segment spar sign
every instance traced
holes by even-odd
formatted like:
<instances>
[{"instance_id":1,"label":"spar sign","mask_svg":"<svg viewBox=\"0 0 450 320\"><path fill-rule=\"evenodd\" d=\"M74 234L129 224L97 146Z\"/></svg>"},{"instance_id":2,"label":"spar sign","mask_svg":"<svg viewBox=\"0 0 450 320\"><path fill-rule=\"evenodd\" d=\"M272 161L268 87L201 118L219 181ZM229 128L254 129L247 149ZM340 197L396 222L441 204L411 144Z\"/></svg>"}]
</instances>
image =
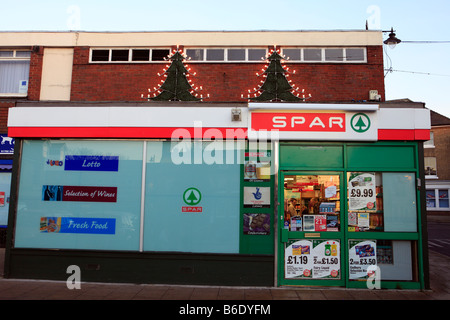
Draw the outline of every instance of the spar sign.
<instances>
[{"instance_id":1,"label":"spar sign","mask_svg":"<svg viewBox=\"0 0 450 320\"><path fill-rule=\"evenodd\" d=\"M378 136L377 127L377 115L375 111L363 112L337 111L278 111L276 112L255 110L251 112L249 119L249 139L260 139L267 135L269 139L290 140L328 140L343 141L347 140L352 141L376 141Z\"/></svg>"}]
</instances>

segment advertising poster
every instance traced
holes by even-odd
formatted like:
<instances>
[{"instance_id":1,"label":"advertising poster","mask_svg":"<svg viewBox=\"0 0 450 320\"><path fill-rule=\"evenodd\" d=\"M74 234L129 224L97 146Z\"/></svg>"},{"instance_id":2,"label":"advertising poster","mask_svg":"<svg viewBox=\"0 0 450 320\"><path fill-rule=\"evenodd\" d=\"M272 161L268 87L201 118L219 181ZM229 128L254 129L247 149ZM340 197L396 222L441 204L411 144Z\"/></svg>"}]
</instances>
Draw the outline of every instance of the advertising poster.
<instances>
[{"instance_id":1,"label":"advertising poster","mask_svg":"<svg viewBox=\"0 0 450 320\"><path fill-rule=\"evenodd\" d=\"M243 233L249 235L270 235L270 214L259 214L245 213L244 216Z\"/></svg>"},{"instance_id":2,"label":"advertising poster","mask_svg":"<svg viewBox=\"0 0 450 320\"><path fill-rule=\"evenodd\" d=\"M367 272L370 265L377 265L376 246L376 240L349 240L349 278L353 280L360 279L364 279L368 277Z\"/></svg>"},{"instance_id":3,"label":"advertising poster","mask_svg":"<svg viewBox=\"0 0 450 320\"><path fill-rule=\"evenodd\" d=\"M59 217L41 217L40 222L40 233L73 233L96 234L115 234L115 219L107 218L81 218Z\"/></svg>"},{"instance_id":4,"label":"advertising poster","mask_svg":"<svg viewBox=\"0 0 450 320\"><path fill-rule=\"evenodd\" d=\"M42 189L42 201L73 201L96 202L116 202L117 198L117 187L107 187L85 186L70 186L48 185L44 185Z\"/></svg>"},{"instance_id":5,"label":"advertising poster","mask_svg":"<svg viewBox=\"0 0 450 320\"><path fill-rule=\"evenodd\" d=\"M119 156L97 156L75 155L65 155L64 170L73 171L118 171L119 161Z\"/></svg>"},{"instance_id":6,"label":"advertising poster","mask_svg":"<svg viewBox=\"0 0 450 320\"><path fill-rule=\"evenodd\" d=\"M15 142L14 138L9 137L5 134L0 134L0 140L1 138L0 145L0 154L13 154L14 152L14 148Z\"/></svg>"},{"instance_id":7,"label":"advertising poster","mask_svg":"<svg viewBox=\"0 0 450 320\"><path fill-rule=\"evenodd\" d=\"M244 207L249 208L269 208L270 206L270 187L244 187Z\"/></svg>"},{"instance_id":8,"label":"advertising poster","mask_svg":"<svg viewBox=\"0 0 450 320\"><path fill-rule=\"evenodd\" d=\"M271 176L270 175L270 161L251 161L247 160L245 161L244 172L244 180L246 181L259 182L265 182L270 181Z\"/></svg>"},{"instance_id":9,"label":"advertising poster","mask_svg":"<svg viewBox=\"0 0 450 320\"><path fill-rule=\"evenodd\" d=\"M351 173L349 177L348 188L349 206L348 210L376 210L376 196L375 173Z\"/></svg>"},{"instance_id":10,"label":"advertising poster","mask_svg":"<svg viewBox=\"0 0 450 320\"><path fill-rule=\"evenodd\" d=\"M285 249L285 279L340 279L340 244L338 240L328 240L318 239L316 240L295 240L287 243L287 247Z\"/></svg>"}]
</instances>

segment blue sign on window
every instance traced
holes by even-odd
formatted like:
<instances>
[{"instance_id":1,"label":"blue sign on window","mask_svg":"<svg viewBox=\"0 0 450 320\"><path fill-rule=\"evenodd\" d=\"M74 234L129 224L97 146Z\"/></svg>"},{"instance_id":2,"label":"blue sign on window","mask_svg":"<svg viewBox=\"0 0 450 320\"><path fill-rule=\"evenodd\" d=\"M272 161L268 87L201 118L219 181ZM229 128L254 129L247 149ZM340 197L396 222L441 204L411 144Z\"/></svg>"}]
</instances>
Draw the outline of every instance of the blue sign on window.
<instances>
[{"instance_id":1,"label":"blue sign on window","mask_svg":"<svg viewBox=\"0 0 450 320\"><path fill-rule=\"evenodd\" d=\"M1 141L0 142L0 154L13 154L14 152L14 148L15 142L14 138L9 137L5 134L0 134Z\"/></svg>"},{"instance_id":2,"label":"blue sign on window","mask_svg":"<svg viewBox=\"0 0 450 320\"><path fill-rule=\"evenodd\" d=\"M65 166L64 170L83 171L118 171L119 160L119 156L96 156L74 155L66 155L65 158Z\"/></svg>"},{"instance_id":3,"label":"blue sign on window","mask_svg":"<svg viewBox=\"0 0 450 320\"><path fill-rule=\"evenodd\" d=\"M40 232L51 233L70 233L105 234L115 234L115 219L107 218L86 218L52 217L41 217L40 228Z\"/></svg>"}]
</instances>

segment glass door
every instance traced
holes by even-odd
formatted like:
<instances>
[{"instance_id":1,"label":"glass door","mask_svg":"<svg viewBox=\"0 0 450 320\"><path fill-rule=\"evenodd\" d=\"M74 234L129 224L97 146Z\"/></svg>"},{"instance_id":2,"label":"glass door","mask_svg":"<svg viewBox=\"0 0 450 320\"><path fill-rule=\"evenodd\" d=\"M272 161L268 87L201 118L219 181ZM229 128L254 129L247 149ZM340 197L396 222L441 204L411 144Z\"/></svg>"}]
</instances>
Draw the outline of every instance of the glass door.
<instances>
[{"instance_id":1,"label":"glass door","mask_svg":"<svg viewBox=\"0 0 450 320\"><path fill-rule=\"evenodd\" d=\"M280 235L278 261L278 284L284 285L345 286L345 280L343 247L345 247L343 240L344 228L343 200L346 194L343 184L343 174L338 172L298 172L282 171L280 177L280 194L279 217Z\"/></svg>"}]
</instances>

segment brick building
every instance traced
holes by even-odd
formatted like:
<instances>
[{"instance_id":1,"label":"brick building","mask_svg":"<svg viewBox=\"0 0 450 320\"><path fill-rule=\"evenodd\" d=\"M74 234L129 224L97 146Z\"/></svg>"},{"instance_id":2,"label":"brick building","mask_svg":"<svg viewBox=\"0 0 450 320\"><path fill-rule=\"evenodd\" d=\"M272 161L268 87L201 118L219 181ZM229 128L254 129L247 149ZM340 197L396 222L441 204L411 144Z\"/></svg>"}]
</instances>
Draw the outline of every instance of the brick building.
<instances>
[{"instance_id":1,"label":"brick building","mask_svg":"<svg viewBox=\"0 0 450 320\"><path fill-rule=\"evenodd\" d=\"M425 173L427 193L427 209L430 214L439 214L450 213L449 200L448 196L450 189L450 166L448 161L450 154L450 119L438 113L431 111L431 139L424 143L425 169Z\"/></svg>"},{"instance_id":2,"label":"brick building","mask_svg":"<svg viewBox=\"0 0 450 320\"><path fill-rule=\"evenodd\" d=\"M428 287L426 239L425 190L418 181L423 180L423 142L430 138L429 112L421 102L385 102L382 32L373 31L199 32L168 32L103 33L91 32L0 32L0 129L9 145L15 139L14 154L1 155L13 171L8 220L5 273L7 277L65 279L67 265L80 265L83 281L125 281L165 283L247 285L291 285L365 287L370 264L380 269L384 288L423 288ZM363 266L356 262L363 256L371 256L370 263Z\"/></svg>"}]
</instances>

